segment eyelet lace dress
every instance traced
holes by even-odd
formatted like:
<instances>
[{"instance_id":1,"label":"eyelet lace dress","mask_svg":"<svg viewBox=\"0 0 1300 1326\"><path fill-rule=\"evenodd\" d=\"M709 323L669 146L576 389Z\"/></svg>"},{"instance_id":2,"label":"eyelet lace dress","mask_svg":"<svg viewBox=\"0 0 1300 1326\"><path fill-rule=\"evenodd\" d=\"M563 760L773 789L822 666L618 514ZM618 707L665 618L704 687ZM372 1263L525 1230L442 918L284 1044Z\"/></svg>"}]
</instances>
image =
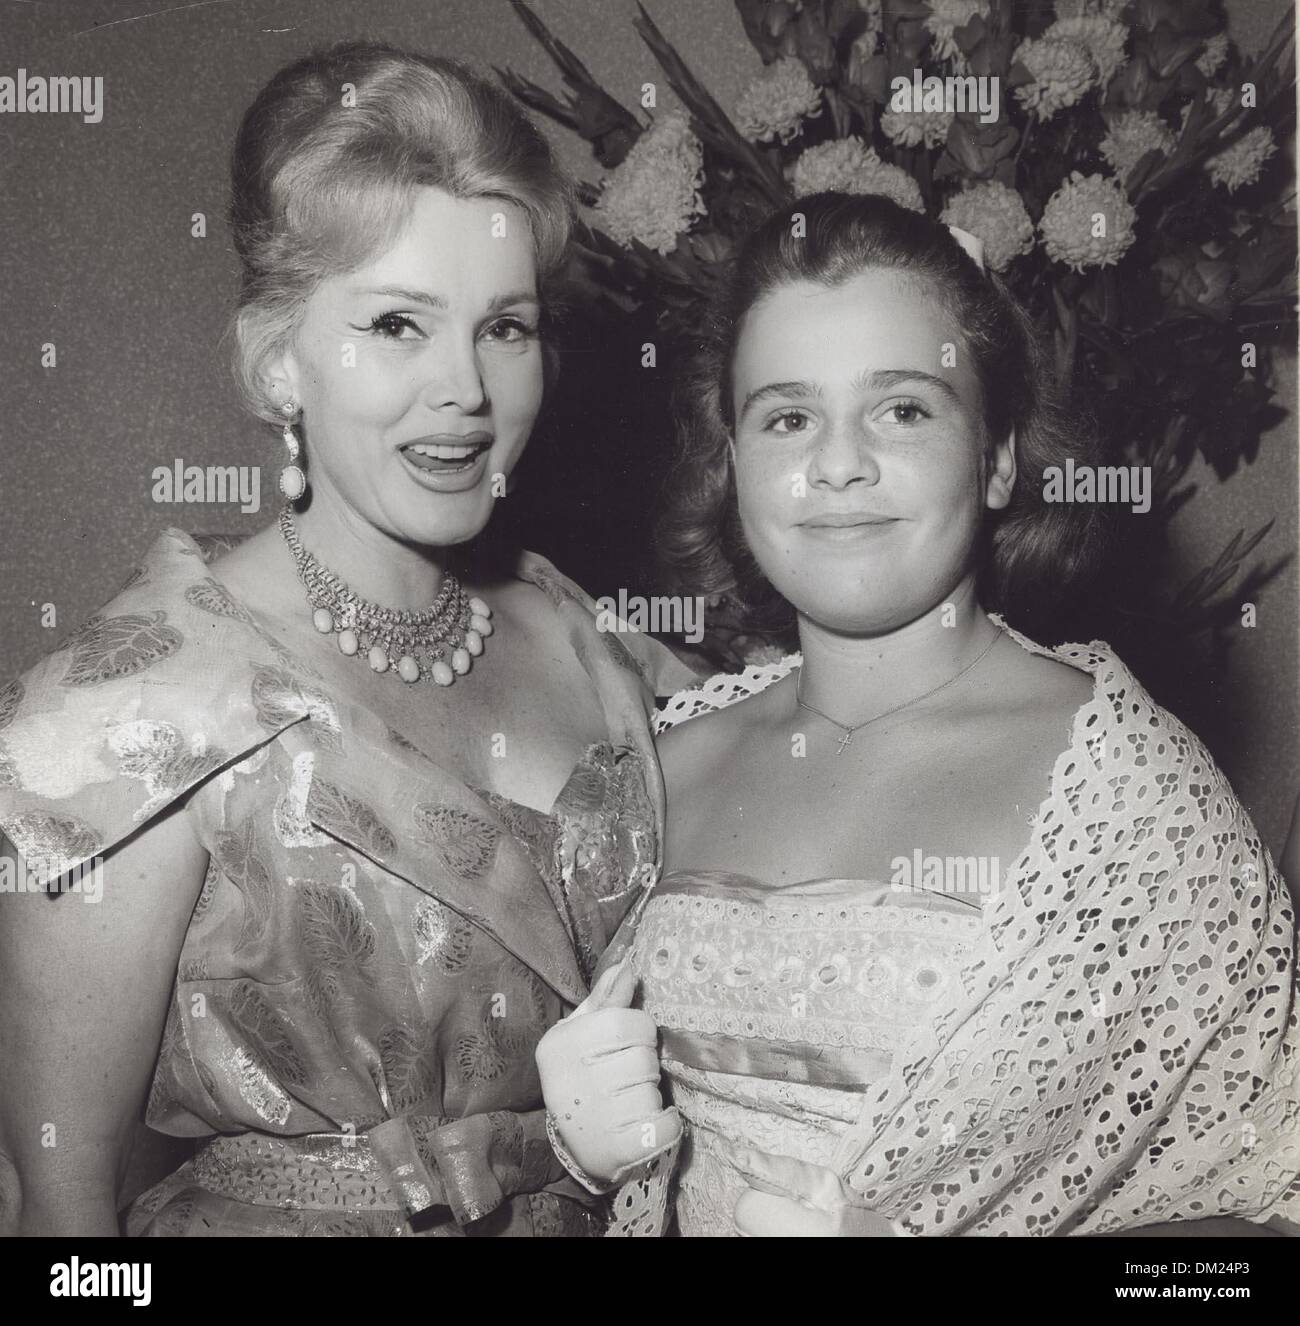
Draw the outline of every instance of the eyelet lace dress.
<instances>
[{"instance_id":1,"label":"eyelet lace dress","mask_svg":"<svg viewBox=\"0 0 1300 1326\"><path fill-rule=\"evenodd\" d=\"M1032 1235L1111 1233L1159 1222L1221 1215L1300 1222L1300 1037L1295 1000L1295 929L1286 889L1241 806L1199 740L1155 703L1106 644L1044 649L998 622L1022 647L1091 673L1095 693L1078 711L1024 850L980 912L942 896L894 894L881 882L829 880L776 888L726 872L674 871L626 923L610 954L633 948L644 1006L661 1026L664 1077L687 1125L685 1141L616 1194L613 1235L659 1235L674 1208L683 1235L730 1235L743 1179L728 1158L735 1144L831 1168L868 1207L915 1234ZM756 694L798 665L793 656L674 695L657 722L657 731Z\"/></svg>"}]
</instances>

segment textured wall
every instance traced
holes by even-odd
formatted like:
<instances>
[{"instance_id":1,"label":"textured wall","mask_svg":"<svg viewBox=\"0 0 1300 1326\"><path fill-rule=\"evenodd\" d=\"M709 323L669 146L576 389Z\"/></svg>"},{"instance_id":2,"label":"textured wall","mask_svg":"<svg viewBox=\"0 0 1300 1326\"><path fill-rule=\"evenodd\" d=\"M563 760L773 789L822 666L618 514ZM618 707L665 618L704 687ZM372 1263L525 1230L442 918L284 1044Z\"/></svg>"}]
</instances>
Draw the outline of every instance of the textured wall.
<instances>
[{"instance_id":1,"label":"textured wall","mask_svg":"<svg viewBox=\"0 0 1300 1326\"><path fill-rule=\"evenodd\" d=\"M261 513L153 503L150 474L157 464L265 465L264 491L273 483L279 448L236 404L221 340L234 287L235 263L221 219L226 201L226 157L241 110L272 71L315 45L362 35L510 67L551 88L559 83L547 58L524 32L505 0L218 0L198 6L151 0L25 5L0 0L0 72L102 75L107 90L104 122L89 126L68 115L0 116L0 227L6 250L0 341L0 677L22 670L111 593L157 530L173 522L195 531L252 529L267 520L269 491ZM1293 563L1262 599L1260 627L1242 633L1233 655L1232 684L1221 698L1240 724L1242 740L1225 761L1270 844L1278 844L1296 792L1297 670L1296 569ZM1297 480L1294 380L1283 399L1293 416L1266 441L1256 464L1226 485L1204 475L1202 494L1180 519L1178 536L1190 564L1212 556L1237 526L1279 519L1266 551L1275 558L1295 549ZM630 27L634 0L537 0L537 10L626 104L659 70ZM728 105L758 64L728 0L646 0L657 21ZM1248 49L1257 44L1284 6L1274 0L1229 5L1238 39ZM596 178L586 146L556 132L565 163L582 176ZM38 608L49 601L58 607L57 631L42 630ZM190 217L197 210L208 215L208 238L192 239ZM40 367L44 342L57 345L58 368Z\"/></svg>"}]
</instances>

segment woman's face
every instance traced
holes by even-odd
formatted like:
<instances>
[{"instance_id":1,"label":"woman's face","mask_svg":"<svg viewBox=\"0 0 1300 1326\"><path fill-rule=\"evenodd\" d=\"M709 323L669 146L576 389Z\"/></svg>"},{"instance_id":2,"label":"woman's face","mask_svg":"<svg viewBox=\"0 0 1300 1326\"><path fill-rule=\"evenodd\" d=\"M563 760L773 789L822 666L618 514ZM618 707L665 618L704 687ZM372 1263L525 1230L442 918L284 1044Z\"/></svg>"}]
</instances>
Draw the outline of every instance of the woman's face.
<instances>
[{"instance_id":1,"label":"woman's face","mask_svg":"<svg viewBox=\"0 0 1300 1326\"><path fill-rule=\"evenodd\" d=\"M779 288L758 302L743 318L734 362L735 460L740 515L747 542L767 578L800 614L834 631L875 635L905 625L945 600L971 569L984 508L1005 506L1014 477L1013 447L1008 439L985 460L980 393L972 357L929 283L890 269L869 269L836 288L799 281Z\"/></svg>"},{"instance_id":2,"label":"woman's face","mask_svg":"<svg viewBox=\"0 0 1300 1326\"><path fill-rule=\"evenodd\" d=\"M356 271L324 279L310 296L293 347L272 371L301 406L313 500L340 508L344 519L359 518L405 542L446 546L473 538L483 527L530 434L544 391L533 244L524 212L500 199L458 199L432 187L418 190L407 225L392 246Z\"/></svg>"}]
</instances>

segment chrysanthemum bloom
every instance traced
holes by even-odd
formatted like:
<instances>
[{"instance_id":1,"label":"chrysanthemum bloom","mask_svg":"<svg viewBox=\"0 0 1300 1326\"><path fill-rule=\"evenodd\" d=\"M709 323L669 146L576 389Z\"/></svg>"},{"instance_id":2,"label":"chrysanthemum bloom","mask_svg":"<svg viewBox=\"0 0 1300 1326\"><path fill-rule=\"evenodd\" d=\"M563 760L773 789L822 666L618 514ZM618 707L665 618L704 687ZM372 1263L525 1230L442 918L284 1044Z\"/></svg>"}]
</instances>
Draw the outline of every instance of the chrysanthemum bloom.
<instances>
[{"instance_id":1,"label":"chrysanthemum bloom","mask_svg":"<svg viewBox=\"0 0 1300 1326\"><path fill-rule=\"evenodd\" d=\"M1015 257L1030 252L1034 243L1034 225L1017 191L995 180L974 184L951 199L939 218L943 223L968 231L983 242L985 265L997 272L1003 271Z\"/></svg>"},{"instance_id":2,"label":"chrysanthemum bloom","mask_svg":"<svg viewBox=\"0 0 1300 1326\"><path fill-rule=\"evenodd\" d=\"M897 111L887 110L879 117L881 129L891 141L901 146L915 147L923 143L928 148L940 146L945 143L953 117L953 111Z\"/></svg>"},{"instance_id":3,"label":"chrysanthemum bloom","mask_svg":"<svg viewBox=\"0 0 1300 1326\"><path fill-rule=\"evenodd\" d=\"M976 15L987 18L989 14L989 0L929 0L930 13L924 21L924 26L933 36L933 49L937 58L965 64L965 58L956 43L954 35L956 30L963 27Z\"/></svg>"},{"instance_id":4,"label":"chrysanthemum bloom","mask_svg":"<svg viewBox=\"0 0 1300 1326\"><path fill-rule=\"evenodd\" d=\"M1263 165L1278 150L1269 126L1258 126L1247 133L1235 143L1207 159L1205 166L1213 183L1225 188L1231 193L1258 180Z\"/></svg>"},{"instance_id":5,"label":"chrysanthemum bloom","mask_svg":"<svg viewBox=\"0 0 1300 1326\"><path fill-rule=\"evenodd\" d=\"M835 191L853 194L881 194L911 210L922 212L924 207L919 187L914 179L903 170L881 160L874 150L866 147L860 139L851 137L822 144L804 151L794 163L791 174L791 185L797 197L824 191Z\"/></svg>"},{"instance_id":6,"label":"chrysanthemum bloom","mask_svg":"<svg viewBox=\"0 0 1300 1326\"><path fill-rule=\"evenodd\" d=\"M1155 112L1135 110L1122 112L1110 120L1106 137L1101 141L1099 150L1120 181L1124 181L1132 168L1148 151L1155 150L1167 156L1174 148L1176 140L1173 132Z\"/></svg>"},{"instance_id":7,"label":"chrysanthemum bloom","mask_svg":"<svg viewBox=\"0 0 1300 1326\"><path fill-rule=\"evenodd\" d=\"M1214 35L1207 40L1202 54L1195 60L1195 67L1208 79L1214 76L1227 59L1229 48L1229 39L1226 31Z\"/></svg>"},{"instance_id":8,"label":"chrysanthemum bloom","mask_svg":"<svg viewBox=\"0 0 1300 1326\"><path fill-rule=\"evenodd\" d=\"M746 138L764 142L779 138L782 143L787 143L798 133L804 117L818 114L821 104L821 93L812 81L803 62L793 56L776 60L748 85L737 103L735 122L738 129Z\"/></svg>"},{"instance_id":9,"label":"chrysanthemum bloom","mask_svg":"<svg viewBox=\"0 0 1300 1326\"><path fill-rule=\"evenodd\" d=\"M1117 182L1097 173L1087 177L1076 170L1049 199L1039 226L1049 257L1079 271L1089 267L1102 267L1117 264L1134 242L1136 211Z\"/></svg>"},{"instance_id":10,"label":"chrysanthemum bloom","mask_svg":"<svg viewBox=\"0 0 1300 1326\"><path fill-rule=\"evenodd\" d=\"M1077 103L1093 85L1098 69L1085 48L1073 41L1063 40L1030 39L1021 43L1015 54L1015 60L1025 66L1034 81L1016 89L1017 97L1025 108L1034 112L1040 120L1047 121L1060 110Z\"/></svg>"},{"instance_id":11,"label":"chrysanthemum bloom","mask_svg":"<svg viewBox=\"0 0 1300 1326\"><path fill-rule=\"evenodd\" d=\"M674 110L659 118L635 143L625 160L603 180L601 197L594 207L600 228L625 247L635 240L665 255L676 247L677 237L688 230L694 217L705 211L698 189L702 181L703 151L682 113Z\"/></svg>"},{"instance_id":12,"label":"chrysanthemum bloom","mask_svg":"<svg viewBox=\"0 0 1300 1326\"><path fill-rule=\"evenodd\" d=\"M1126 58L1124 48L1129 34L1125 25L1111 18L1098 14L1057 19L1043 34L1043 39L1072 41L1087 51L1096 66L1099 85L1104 89Z\"/></svg>"},{"instance_id":13,"label":"chrysanthemum bloom","mask_svg":"<svg viewBox=\"0 0 1300 1326\"><path fill-rule=\"evenodd\" d=\"M1093 15L1100 15L1107 18L1117 18L1129 0L1056 0L1055 9L1056 16L1061 19Z\"/></svg>"},{"instance_id":14,"label":"chrysanthemum bloom","mask_svg":"<svg viewBox=\"0 0 1300 1326\"><path fill-rule=\"evenodd\" d=\"M757 637L742 635L735 638L732 645L741 655L747 666L765 666L781 662L787 653L778 646Z\"/></svg>"}]
</instances>

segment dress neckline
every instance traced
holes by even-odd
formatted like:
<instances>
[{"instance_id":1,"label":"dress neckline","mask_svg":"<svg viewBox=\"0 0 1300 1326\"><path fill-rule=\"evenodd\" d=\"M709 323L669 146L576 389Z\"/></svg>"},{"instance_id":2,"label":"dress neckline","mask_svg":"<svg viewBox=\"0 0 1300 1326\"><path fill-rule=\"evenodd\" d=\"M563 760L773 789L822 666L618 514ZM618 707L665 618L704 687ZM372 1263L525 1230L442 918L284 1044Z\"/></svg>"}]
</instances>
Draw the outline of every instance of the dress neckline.
<instances>
[{"instance_id":1,"label":"dress neckline","mask_svg":"<svg viewBox=\"0 0 1300 1326\"><path fill-rule=\"evenodd\" d=\"M526 814L558 823L563 802L578 775L591 764L593 755L603 751L638 753L632 745L611 740L607 713L604 717L607 735L584 746L546 810L490 788L480 787L457 770L442 763L391 726L376 712L350 694L332 686L329 693L339 707L347 709L354 726L366 728L384 745L414 754L479 797L497 799ZM273 646L285 665L292 661L297 672L308 682L326 683L322 676L300 650L287 647L266 616L239 595L219 576L218 568L204 558L204 552L192 535L178 528L169 531L188 543L203 562L204 573L216 582L246 616L259 635ZM554 607L553 571L535 554L524 551L517 556L510 577L540 589ZM565 642L590 682L600 704L600 686L584 654L575 648L569 631L564 630Z\"/></svg>"},{"instance_id":2,"label":"dress neckline","mask_svg":"<svg viewBox=\"0 0 1300 1326\"><path fill-rule=\"evenodd\" d=\"M703 883L708 885L711 894L739 893L748 901L786 900L792 898L815 900L848 899L856 893L876 895L883 892L894 893L891 883L884 880L832 875L782 883L776 883L748 873L726 870L679 868L663 874L655 891L664 894L689 891ZM983 905L954 894L918 888L901 891L895 905L908 906L909 900L933 897L968 908L982 915Z\"/></svg>"},{"instance_id":3,"label":"dress neckline","mask_svg":"<svg viewBox=\"0 0 1300 1326\"><path fill-rule=\"evenodd\" d=\"M1068 724L1067 743L1053 763L1045 793L1029 820L1026 838L1007 870L1007 881L1014 879L1039 842L1045 815L1054 803L1062 778L1076 761L1087 761L1089 739L1094 730L1102 730L1105 726L1108 666L1124 665L1103 642L1094 640L1090 645L1064 644L1054 647L1042 646L1009 625L1001 614L987 613L989 620L1027 652L1057 661L1092 676L1092 694L1075 709ZM667 872L661 879L660 888L667 880L685 875L694 878L712 877L745 880L776 896L786 889L829 882L876 883L870 880L854 880L838 876L825 876L778 886L743 872L697 870L686 867ZM797 652L785 655L778 663L752 666L739 676L742 684L763 683L748 693L755 694L780 680L801 664L802 655ZM980 907L981 915L995 911L1000 898L1011 890L1004 886L990 896L987 904Z\"/></svg>"}]
</instances>

